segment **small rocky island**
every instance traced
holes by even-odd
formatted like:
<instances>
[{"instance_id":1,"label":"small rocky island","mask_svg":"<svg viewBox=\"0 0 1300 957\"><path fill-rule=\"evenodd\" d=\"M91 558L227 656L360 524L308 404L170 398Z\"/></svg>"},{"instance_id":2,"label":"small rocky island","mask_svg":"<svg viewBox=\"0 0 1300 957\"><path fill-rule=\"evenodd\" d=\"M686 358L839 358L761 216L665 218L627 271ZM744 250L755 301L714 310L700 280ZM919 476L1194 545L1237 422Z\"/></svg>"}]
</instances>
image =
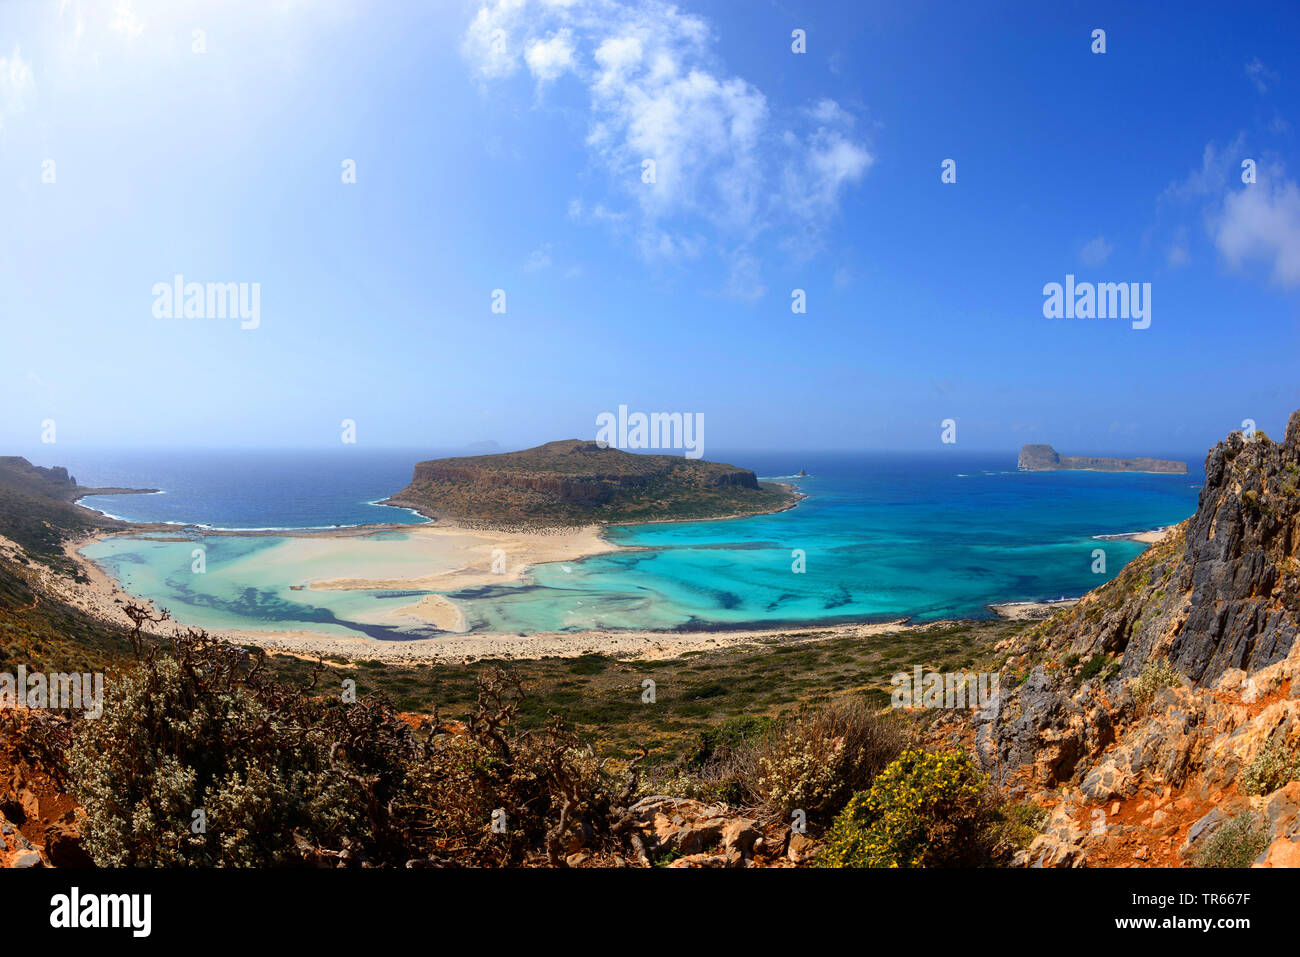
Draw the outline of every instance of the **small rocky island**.
<instances>
[{"instance_id":1,"label":"small rocky island","mask_svg":"<svg viewBox=\"0 0 1300 957\"><path fill-rule=\"evenodd\" d=\"M423 461L415 466L411 484L383 504L412 508L429 517L448 519L463 525L500 528L530 528L726 518L780 511L793 505L801 496L787 484L759 482L752 469L664 454L634 454L591 441L572 439L552 442L524 451Z\"/></svg>"},{"instance_id":2,"label":"small rocky island","mask_svg":"<svg viewBox=\"0 0 1300 957\"><path fill-rule=\"evenodd\" d=\"M1186 462L1145 457L1123 458L1074 456L1062 456L1048 444L1027 444L1021 447L1016 468L1027 471L1060 470L1083 470L1117 472L1143 472L1177 474L1185 474L1189 471Z\"/></svg>"}]
</instances>

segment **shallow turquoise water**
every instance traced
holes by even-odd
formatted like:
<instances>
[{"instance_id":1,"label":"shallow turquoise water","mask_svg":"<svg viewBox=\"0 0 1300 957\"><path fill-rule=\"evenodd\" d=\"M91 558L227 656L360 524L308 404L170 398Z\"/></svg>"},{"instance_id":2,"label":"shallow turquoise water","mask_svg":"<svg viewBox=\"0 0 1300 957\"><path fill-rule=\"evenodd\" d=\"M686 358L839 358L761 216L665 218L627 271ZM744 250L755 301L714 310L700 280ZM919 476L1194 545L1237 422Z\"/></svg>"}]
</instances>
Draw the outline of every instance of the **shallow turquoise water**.
<instances>
[{"instance_id":1,"label":"shallow turquoise water","mask_svg":"<svg viewBox=\"0 0 1300 957\"><path fill-rule=\"evenodd\" d=\"M313 578L336 577L338 571L312 562L282 562L275 553L295 541L281 536L247 537L208 536L197 540L179 539L168 541L111 538L81 550L114 577L130 594L149 599L171 612L174 619L210 629L305 630L337 636L365 635L376 639L399 640L432 636L436 630L412 620L397 625L385 617L416 601L427 592L409 590L306 591L293 588ZM204 573L194 572L194 549L204 549Z\"/></svg>"},{"instance_id":2,"label":"shallow turquoise water","mask_svg":"<svg viewBox=\"0 0 1300 957\"><path fill-rule=\"evenodd\" d=\"M1143 546L1094 537L1173 524L1193 513L1202 477L1075 472L1019 473L1008 469L1006 456L823 455L754 463L769 475L803 465L812 475L797 482L809 497L792 511L752 519L613 528L609 538L633 549L576 562L537 566L528 582L450 592L474 630L524 633L590 629L665 629L898 618L988 617L988 603L1075 597L1113 577ZM273 551L287 539L270 536L161 543L114 539L86 550L134 594L157 600L180 619L211 628L299 629L391 639L427 636L430 630L384 617L418 599L422 592L345 592L297 591L290 586L342 571L280 561ZM200 544L207 548L207 574L191 574L191 550ZM1093 574L1094 549L1105 550L1106 572ZM803 551L804 572L794 572L795 550Z\"/></svg>"},{"instance_id":3,"label":"shallow turquoise water","mask_svg":"<svg viewBox=\"0 0 1300 957\"><path fill-rule=\"evenodd\" d=\"M533 587L494 587L451 594L465 604L474 627L504 631L577 628L682 628L896 618L988 617L988 603L1076 597L1114 576L1144 546L1129 541L1101 541L1093 536L1149 529L1180 521L1194 512L1200 477L1077 472L1023 473L988 467L999 460L864 456L856 459L829 457L797 484L810 497L791 511L739 521L652 525L612 530L611 540L640 549L535 569ZM1106 572L1093 573L1095 548L1105 550ZM804 572L793 571L796 548L804 553Z\"/></svg>"}]
</instances>

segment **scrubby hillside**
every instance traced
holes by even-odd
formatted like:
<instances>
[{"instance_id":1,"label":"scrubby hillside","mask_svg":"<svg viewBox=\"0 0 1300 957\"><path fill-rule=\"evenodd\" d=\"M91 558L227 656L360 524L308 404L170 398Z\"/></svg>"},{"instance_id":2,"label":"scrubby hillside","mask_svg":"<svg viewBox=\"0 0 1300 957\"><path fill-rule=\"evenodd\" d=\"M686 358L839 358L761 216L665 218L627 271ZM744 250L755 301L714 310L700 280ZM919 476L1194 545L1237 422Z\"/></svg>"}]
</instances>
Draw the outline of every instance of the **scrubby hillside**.
<instances>
[{"instance_id":1,"label":"scrubby hillside","mask_svg":"<svg viewBox=\"0 0 1300 957\"><path fill-rule=\"evenodd\" d=\"M117 644L120 656L101 721L34 715L0 724L0 864L69 862L84 850L99 864L254 864L291 866L626 865L696 866L1245 865L1300 866L1300 567L1300 416L1296 412L1281 444L1234 434L1210 452L1197 514L1075 606L1010 637L950 647L936 634L898 633L857 649L847 640L754 649L749 673L736 652L675 663L619 662L598 682L599 661L536 665L533 684L543 701L526 706L521 675L477 665L478 695L463 720L400 713L376 694L347 705L338 694L344 672L292 659L292 669L191 632L147 647L87 631L83 620L35 587L25 551L11 544L0 577L0 632L41 619L51 644L27 645L13 661ZM975 712L937 709L879 714L888 675L919 650L971 671L1001 669L995 705ZM403 671L384 680L407 695L419 683L431 699L451 702L452 683L470 678L464 673ZM193 836L189 808L218 808L230 831ZM638 692L647 670L656 675L665 709L648 718ZM367 691L378 681L363 664L345 672ZM149 804L160 787L177 813L157 816ZM631 715L659 730L609 719L610 713ZM153 774L161 757L186 774ZM541 714L553 703L577 723ZM793 673L794 655L818 657ZM816 701L793 714L783 703ZM660 760L630 757L645 746ZM507 808L504 832L491 824ZM786 697L772 698L776 674Z\"/></svg>"},{"instance_id":2,"label":"scrubby hillside","mask_svg":"<svg viewBox=\"0 0 1300 957\"><path fill-rule=\"evenodd\" d=\"M83 534L96 528L118 527L122 524L75 505L75 499L93 490L81 488L63 467L50 469L33 466L23 457L0 457L0 534L16 543L35 558L58 562L62 557L61 544L70 535Z\"/></svg>"},{"instance_id":3,"label":"scrubby hillside","mask_svg":"<svg viewBox=\"0 0 1300 957\"><path fill-rule=\"evenodd\" d=\"M1041 863L1115 862L1116 858L1167 863L1205 862L1229 844L1251 860L1300 863L1292 840L1300 831L1300 775L1300 703L1298 627L1300 620L1300 418L1295 412L1280 445L1260 433L1251 442L1235 432L1208 453L1205 483L1195 515L1079 604L1006 643L1003 692L998 708L984 715L974 740L981 763L1008 786L1023 788L1054 808L1053 822L1029 859Z\"/></svg>"},{"instance_id":4,"label":"scrubby hillside","mask_svg":"<svg viewBox=\"0 0 1300 957\"><path fill-rule=\"evenodd\" d=\"M22 665L35 670L99 670L121 655L122 627L92 619L64 601L67 592L86 580L82 572L62 550L67 540L96 530L126 527L121 523L74 505L75 499L96 490L80 487L64 468L42 468L31 465L25 458L0 456L0 673Z\"/></svg>"}]
</instances>

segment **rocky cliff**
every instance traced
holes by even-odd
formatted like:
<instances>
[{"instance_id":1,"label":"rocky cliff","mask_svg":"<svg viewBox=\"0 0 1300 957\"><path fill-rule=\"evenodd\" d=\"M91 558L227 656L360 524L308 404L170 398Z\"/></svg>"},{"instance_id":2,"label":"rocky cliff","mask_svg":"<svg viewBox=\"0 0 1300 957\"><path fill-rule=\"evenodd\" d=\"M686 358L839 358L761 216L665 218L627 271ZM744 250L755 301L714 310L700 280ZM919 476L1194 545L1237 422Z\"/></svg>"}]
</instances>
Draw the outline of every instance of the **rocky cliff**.
<instances>
[{"instance_id":1,"label":"rocky cliff","mask_svg":"<svg viewBox=\"0 0 1300 957\"><path fill-rule=\"evenodd\" d=\"M1130 458L1089 457L1085 456L1062 456L1049 445L1041 444L1026 444L1020 450L1017 467L1022 470L1078 470L1186 474L1188 470L1185 462L1144 457Z\"/></svg>"},{"instance_id":2,"label":"rocky cliff","mask_svg":"<svg viewBox=\"0 0 1300 957\"><path fill-rule=\"evenodd\" d=\"M496 527L535 526L711 518L780 510L798 499L786 486L758 482L753 471L734 466L675 456L634 454L591 442L573 439L554 442L519 452L431 460L416 464L410 486L388 500L387 504L411 507L431 516Z\"/></svg>"},{"instance_id":3,"label":"rocky cliff","mask_svg":"<svg viewBox=\"0 0 1300 957\"><path fill-rule=\"evenodd\" d=\"M1206 482L1195 514L1109 582L1066 611L1005 643L1004 686L997 705L977 719L975 745L979 759L1005 786L1020 788L1053 809L1052 823L1029 857L1030 863L1115 863L1127 850L1132 860L1177 864L1193 861L1220 828L1236 818L1256 820L1261 829L1259 863L1300 862L1300 785L1274 775L1270 786L1258 784L1260 766L1288 759L1300 773L1300 644L1296 641L1300 616L1300 416L1296 412L1280 445L1259 432L1251 442L1235 432L1206 456Z\"/></svg>"}]
</instances>

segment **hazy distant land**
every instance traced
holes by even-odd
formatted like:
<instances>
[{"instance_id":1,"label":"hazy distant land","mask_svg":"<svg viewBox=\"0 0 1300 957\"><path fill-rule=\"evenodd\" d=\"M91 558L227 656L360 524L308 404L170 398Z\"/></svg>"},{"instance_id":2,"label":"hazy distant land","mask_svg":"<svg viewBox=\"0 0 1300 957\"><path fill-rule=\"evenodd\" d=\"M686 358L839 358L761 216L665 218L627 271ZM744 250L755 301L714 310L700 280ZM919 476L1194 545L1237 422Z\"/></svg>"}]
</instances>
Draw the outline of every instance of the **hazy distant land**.
<instances>
[{"instance_id":1,"label":"hazy distant land","mask_svg":"<svg viewBox=\"0 0 1300 957\"><path fill-rule=\"evenodd\" d=\"M1025 444L1020 451L1017 466L1020 470L1031 471L1056 470L1079 470L1121 472L1141 472L1179 474L1188 474L1187 462L1146 457L1126 458L1072 456L1062 456L1047 444Z\"/></svg>"}]
</instances>

